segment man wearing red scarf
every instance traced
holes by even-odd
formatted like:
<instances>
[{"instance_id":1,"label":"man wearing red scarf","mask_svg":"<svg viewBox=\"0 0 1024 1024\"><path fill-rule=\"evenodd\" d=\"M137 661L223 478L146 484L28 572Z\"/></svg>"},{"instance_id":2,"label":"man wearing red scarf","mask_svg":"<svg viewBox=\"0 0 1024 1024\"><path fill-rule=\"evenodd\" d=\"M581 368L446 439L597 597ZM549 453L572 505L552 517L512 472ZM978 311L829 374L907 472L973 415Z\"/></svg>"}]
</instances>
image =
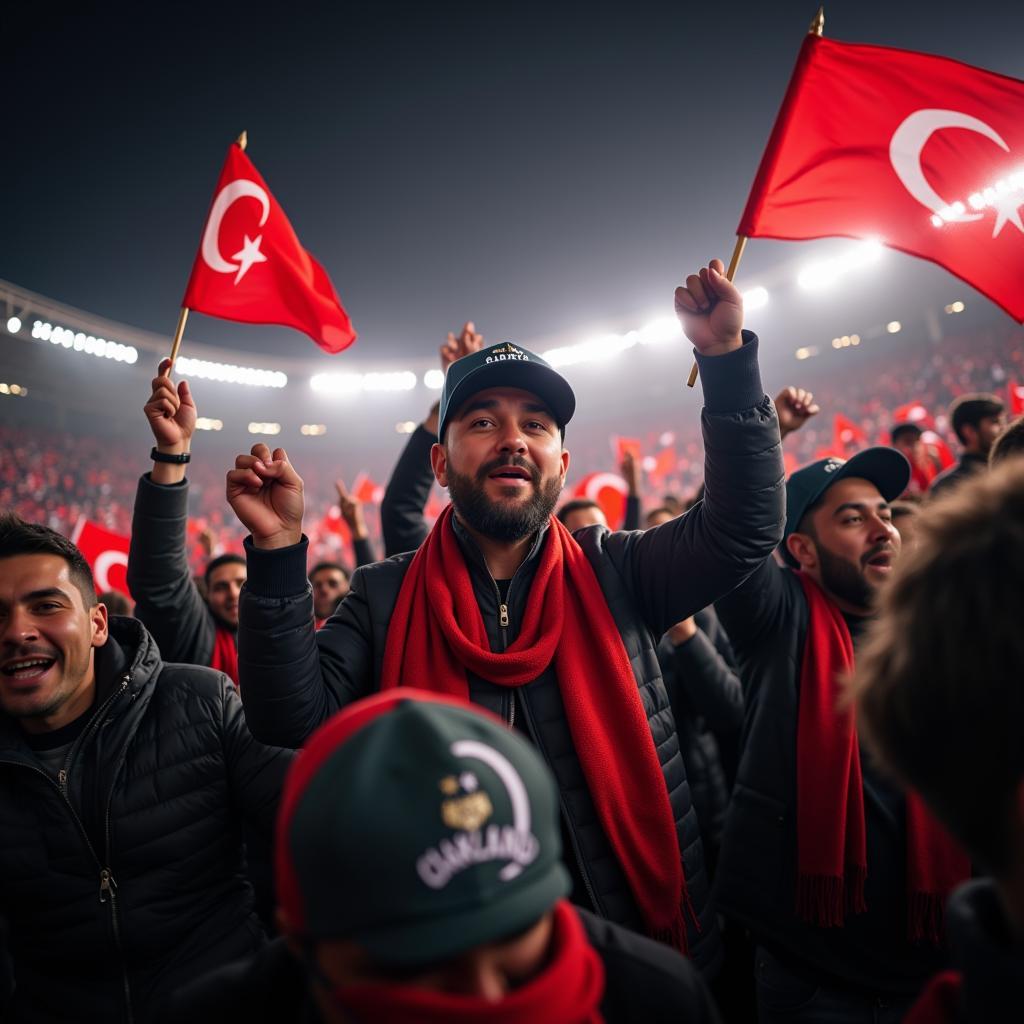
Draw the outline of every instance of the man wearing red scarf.
<instances>
[{"instance_id":1,"label":"man wearing red scarf","mask_svg":"<svg viewBox=\"0 0 1024 1024\"><path fill-rule=\"evenodd\" d=\"M203 1024L238 1018L252 1024L300 1020L330 1024L370 1020L379 1024L642 1024L658 1020L713 1024L719 1019L695 967L670 949L573 907L565 898L571 881L560 859L559 793L537 752L495 718L458 699L402 687L352 704L313 734L282 792L276 844L277 920L283 937L247 961L202 977L182 990L162 1020Z\"/></svg>"},{"instance_id":2,"label":"man wearing red scarf","mask_svg":"<svg viewBox=\"0 0 1024 1024\"><path fill-rule=\"evenodd\" d=\"M283 450L258 445L228 473L227 498L252 535L245 543L250 572L240 609L239 670L249 727L263 741L296 748L333 712L376 690L412 685L467 698L490 709L535 744L557 776L574 899L602 916L686 950L704 971L713 972L721 955L716 920L674 721L657 660L657 640L667 629L736 586L767 557L781 535L782 473L777 416L759 381L756 337L742 330L741 298L715 260L676 291L676 307L696 351L703 382L707 490L705 500L687 515L646 533L614 533L596 525L572 535L551 515L570 466L563 434L576 405L569 383L540 357L510 342L493 345L455 361L446 374L431 468L453 500L419 550L359 570L338 612L314 635L304 569L302 482Z\"/></svg>"},{"instance_id":3,"label":"man wearing red scarf","mask_svg":"<svg viewBox=\"0 0 1024 1024\"><path fill-rule=\"evenodd\" d=\"M900 537L892 522L890 503L904 491L910 476L909 462L895 449L875 447L849 459L825 458L794 472L787 483L787 524L782 552L787 569L768 559L750 578L716 605L740 662L747 698L743 752L723 837L717 877L722 909L751 930L758 942L756 972L760 1022L876 1021L897 1024L940 959L942 905L951 888L969 874L968 860L917 799L905 797L877 768L859 744L851 708L840 701L840 684L854 669L854 652L871 614L876 593L889 577L900 551Z\"/></svg>"}]
</instances>

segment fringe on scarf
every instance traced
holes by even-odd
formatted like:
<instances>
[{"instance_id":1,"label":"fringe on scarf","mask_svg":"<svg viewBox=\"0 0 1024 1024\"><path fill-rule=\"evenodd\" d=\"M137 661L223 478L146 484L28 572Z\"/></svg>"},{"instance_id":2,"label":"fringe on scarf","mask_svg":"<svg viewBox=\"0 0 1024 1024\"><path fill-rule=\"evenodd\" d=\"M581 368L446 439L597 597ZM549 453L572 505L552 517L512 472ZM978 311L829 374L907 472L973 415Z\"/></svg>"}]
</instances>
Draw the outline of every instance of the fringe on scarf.
<instances>
[{"instance_id":1,"label":"fringe on scarf","mask_svg":"<svg viewBox=\"0 0 1024 1024\"><path fill-rule=\"evenodd\" d=\"M665 928L649 930L649 937L676 950L685 956L689 955L687 924L687 914L693 923L695 930L698 934L702 931L700 922L694 910L688 890L684 889L681 898L680 906L672 922Z\"/></svg>"},{"instance_id":2,"label":"fringe on scarf","mask_svg":"<svg viewBox=\"0 0 1024 1024\"><path fill-rule=\"evenodd\" d=\"M845 879L837 876L811 875L802 875L798 878L796 898L796 914L804 922L823 927L842 927L847 913L862 913L866 911L864 892L866 868L852 867L847 871Z\"/></svg>"},{"instance_id":3,"label":"fringe on scarf","mask_svg":"<svg viewBox=\"0 0 1024 1024\"><path fill-rule=\"evenodd\" d=\"M907 924L909 940L913 943L925 942L938 947L942 942L943 930L944 908L942 897L935 893L915 892L911 894L908 903L908 917Z\"/></svg>"}]
</instances>

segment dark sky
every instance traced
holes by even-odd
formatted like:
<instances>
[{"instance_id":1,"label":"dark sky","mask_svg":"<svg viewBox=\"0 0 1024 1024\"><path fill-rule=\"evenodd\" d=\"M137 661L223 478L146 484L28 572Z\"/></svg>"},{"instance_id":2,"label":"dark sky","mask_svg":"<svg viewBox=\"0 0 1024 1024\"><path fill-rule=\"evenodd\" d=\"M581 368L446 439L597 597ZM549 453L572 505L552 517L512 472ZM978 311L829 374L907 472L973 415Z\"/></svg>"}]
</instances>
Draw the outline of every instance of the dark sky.
<instances>
[{"instance_id":1,"label":"dark sky","mask_svg":"<svg viewBox=\"0 0 1024 1024\"><path fill-rule=\"evenodd\" d=\"M446 330L471 315L489 336L528 340L619 320L636 310L670 311L671 290L684 270L712 254L728 255L733 232L814 3L533 4L519 3L338 3L318 14L301 4L211 6L194 14L148 5L89 15L47 14L43 3L5 14L2 72L6 140L0 173L0 277L111 319L170 333L226 147L243 127L249 131L249 152L306 245L328 270L362 337L350 357L366 360L433 351ZM932 50L1024 79L1024 4L848 1L827 5L826 34L840 39ZM298 334L273 328L247 328L197 317L191 331L200 340L239 349L313 356L316 350ZM793 256L797 246L755 241L748 248L740 281ZM909 280L946 282L945 271L897 257Z\"/></svg>"}]
</instances>

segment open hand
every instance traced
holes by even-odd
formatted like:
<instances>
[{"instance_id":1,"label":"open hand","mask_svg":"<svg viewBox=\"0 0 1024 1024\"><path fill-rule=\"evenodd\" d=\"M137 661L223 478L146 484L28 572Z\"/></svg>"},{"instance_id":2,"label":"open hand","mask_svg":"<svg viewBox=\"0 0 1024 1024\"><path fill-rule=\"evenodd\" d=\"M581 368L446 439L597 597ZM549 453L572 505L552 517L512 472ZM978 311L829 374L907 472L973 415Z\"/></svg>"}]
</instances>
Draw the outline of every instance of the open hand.
<instances>
[{"instance_id":1,"label":"open hand","mask_svg":"<svg viewBox=\"0 0 1024 1024\"><path fill-rule=\"evenodd\" d=\"M813 393L804 389L788 386L781 391L774 399L779 421L781 434L784 438L789 433L799 429L806 423L808 419L820 412L820 408L813 400Z\"/></svg>"}]
</instances>

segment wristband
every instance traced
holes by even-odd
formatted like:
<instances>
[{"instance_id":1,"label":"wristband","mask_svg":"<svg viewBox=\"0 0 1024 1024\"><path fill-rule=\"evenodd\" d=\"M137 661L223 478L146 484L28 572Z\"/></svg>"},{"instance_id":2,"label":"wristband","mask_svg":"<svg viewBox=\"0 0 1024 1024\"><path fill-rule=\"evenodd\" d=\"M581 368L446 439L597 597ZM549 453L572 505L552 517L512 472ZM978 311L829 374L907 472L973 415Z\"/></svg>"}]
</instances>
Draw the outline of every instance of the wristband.
<instances>
[{"instance_id":1,"label":"wristband","mask_svg":"<svg viewBox=\"0 0 1024 1024\"><path fill-rule=\"evenodd\" d=\"M180 465L188 463L191 457L189 452L183 452L178 454L162 453L154 446L151 451L150 456L154 462Z\"/></svg>"}]
</instances>

